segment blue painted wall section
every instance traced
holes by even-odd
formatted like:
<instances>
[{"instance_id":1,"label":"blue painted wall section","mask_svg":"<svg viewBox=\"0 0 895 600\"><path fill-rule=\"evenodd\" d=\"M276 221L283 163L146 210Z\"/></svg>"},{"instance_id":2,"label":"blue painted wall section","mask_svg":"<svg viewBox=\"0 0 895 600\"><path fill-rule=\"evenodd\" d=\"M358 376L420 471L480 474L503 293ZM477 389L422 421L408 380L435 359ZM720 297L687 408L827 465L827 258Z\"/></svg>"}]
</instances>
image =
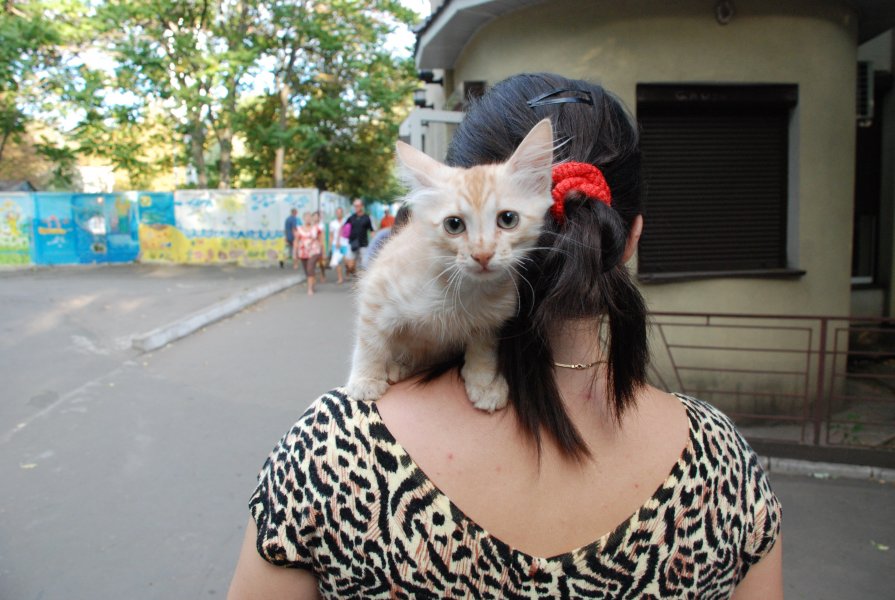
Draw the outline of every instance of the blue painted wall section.
<instances>
[{"instance_id":1,"label":"blue painted wall section","mask_svg":"<svg viewBox=\"0 0 895 600\"><path fill-rule=\"evenodd\" d=\"M79 264L80 260L77 251L77 235L73 216L72 193L41 193L33 194L34 202L34 246L32 255L35 263L48 265L69 264Z\"/></svg>"},{"instance_id":2,"label":"blue painted wall section","mask_svg":"<svg viewBox=\"0 0 895 600\"><path fill-rule=\"evenodd\" d=\"M45 193L31 193L34 208L32 257L34 263L51 265L64 264L86 264L120 262L131 262L139 256L138 213L135 200L124 193L98 194Z\"/></svg>"}]
</instances>

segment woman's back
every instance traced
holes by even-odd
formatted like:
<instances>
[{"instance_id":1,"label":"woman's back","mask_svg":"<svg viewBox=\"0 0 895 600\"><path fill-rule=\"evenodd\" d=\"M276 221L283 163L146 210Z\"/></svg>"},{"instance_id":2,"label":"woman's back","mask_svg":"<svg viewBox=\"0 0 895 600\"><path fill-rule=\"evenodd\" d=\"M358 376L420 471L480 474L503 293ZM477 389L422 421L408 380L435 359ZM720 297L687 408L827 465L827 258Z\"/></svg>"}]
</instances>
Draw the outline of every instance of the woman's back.
<instances>
[{"instance_id":1,"label":"woman's back","mask_svg":"<svg viewBox=\"0 0 895 600\"><path fill-rule=\"evenodd\" d=\"M751 454L725 417L704 403L651 391L635 416L606 443L608 453L583 466L574 467L545 445L540 472L531 445L521 438L511 414L495 418L470 408L456 377L449 374L424 387L400 383L376 404L355 402L336 391L321 398L284 439L267 464L251 506L259 530L259 551L272 563L309 568L317 575L320 592L326 597L599 597L614 598L671 597L727 598L754 561L768 551L779 526L779 508ZM585 429L591 443L604 434Z\"/></svg>"},{"instance_id":2,"label":"woman's back","mask_svg":"<svg viewBox=\"0 0 895 600\"><path fill-rule=\"evenodd\" d=\"M605 428L606 417L578 412L579 429L592 451L594 459L575 463L560 453L551 440L545 439L540 458L534 445L520 432L512 408L494 418L471 407L456 376L449 374L424 387L405 382L392 388L375 406L386 427L428 478L475 522L510 546L535 556L551 557L585 545L611 530L636 511L665 480L688 443L688 424L684 407L676 397L651 390L643 393L650 396L641 409L626 416L624 426ZM589 380L591 375L579 372L567 374L580 380Z\"/></svg>"}]
</instances>

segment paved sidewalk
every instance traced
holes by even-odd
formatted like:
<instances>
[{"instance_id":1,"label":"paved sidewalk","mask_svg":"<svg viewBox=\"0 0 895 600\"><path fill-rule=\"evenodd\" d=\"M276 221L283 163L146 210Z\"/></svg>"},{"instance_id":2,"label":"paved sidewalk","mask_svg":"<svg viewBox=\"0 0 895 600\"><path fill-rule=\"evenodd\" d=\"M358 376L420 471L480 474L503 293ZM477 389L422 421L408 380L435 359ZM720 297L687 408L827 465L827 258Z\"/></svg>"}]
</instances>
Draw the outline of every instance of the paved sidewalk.
<instances>
[{"instance_id":1,"label":"paved sidewalk","mask_svg":"<svg viewBox=\"0 0 895 600\"><path fill-rule=\"evenodd\" d=\"M787 600L880 600L894 597L895 583L895 483L883 483L869 479L835 478L820 479L810 476L777 474L771 473L769 482L783 505L784 588Z\"/></svg>"},{"instance_id":2,"label":"paved sidewalk","mask_svg":"<svg viewBox=\"0 0 895 600\"><path fill-rule=\"evenodd\" d=\"M140 352L133 349L134 339L160 329L168 335L161 345L177 338L165 327L190 321L208 324L195 318L197 314L208 314L210 308L232 299L245 299L246 292L303 279L290 269L264 268L253 269L230 266L165 266L129 264L0 270L0 351L3 357L3 378L6 398L0 405L0 437L5 433L7 423L18 423L52 404L83 383L119 364L122 359L135 356ZM245 307L248 302L240 302L232 312Z\"/></svg>"},{"instance_id":3,"label":"paved sidewalk","mask_svg":"<svg viewBox=\"0 0 895 600\"><path fill-rule=\"evenodd\" d=\"M80 343L84 348L100 354L129 347L131 335L152 330L239 293L299 273L288 269L266 268L242 268L234 266L178 266L127 264L119 265L48 267L0 271L0 311L17 315L33 314L38 308L42 318L42 323L10 333L27 335L48 329L61 320L72 318L87 331L87 339ZM4 324L14 319L4 318Z\"/></svg>"},{"instance_id":4,"label":"paved sidewalk","mask_svg":"<svg viewBox=\"0 0 895 600\"><path fill-rule=\"evenodd\" d=\"M5 383L0 412L0 598L50 600L76 598L204 598L225 596L248 514L246 503L268 449L319 393L343 382L348 373L353 325L353 301L350 286L320 285L317 296L307 297L303 286L294 286L217 323L152 352L140 353L125 342L140 334L263 286L280 283L294 274L278 269L199 268L130 266L40 270L0 273L0 326L4 360L0 372ZM809 475L790 475L785 462L772 463L771 483L784 505L785 585L788 599L850 600L890 597L895 585L895 485L816 465L801 465Z\"/></svg>"}]
</instances>

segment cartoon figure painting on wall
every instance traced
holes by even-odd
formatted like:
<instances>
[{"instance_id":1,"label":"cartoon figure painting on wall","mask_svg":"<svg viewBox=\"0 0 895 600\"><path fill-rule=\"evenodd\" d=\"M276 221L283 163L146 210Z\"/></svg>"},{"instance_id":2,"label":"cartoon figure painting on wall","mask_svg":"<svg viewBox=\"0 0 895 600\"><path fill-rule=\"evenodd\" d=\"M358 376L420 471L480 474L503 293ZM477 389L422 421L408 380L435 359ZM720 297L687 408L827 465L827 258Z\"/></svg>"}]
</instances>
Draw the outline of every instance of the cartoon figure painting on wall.
<instances>
[{"instance_id":1,"label":"cartoon figure painting on wall","mask_svg":"<svg viewBox=\"0 0 895 600\"><path fill-rule=\"evenodd\" d=\"M217 207L222 230L231 231L239 231L241 228L237 218L243 214L244 210L244 200L239 194L222 194L217 200Z\"/></svg>"},{"instance_id":2,"label":"cartoon figure painting on wall","mask_svg":"<svg viewBox=\"0 0 895 600\"><path fill-rule=\"evenodd\" d=\"M188 257L190 242L175 225L175 219L174 198L172 193L143 193L138 196L139 214L139 223L138 227L140 251L140 260L146 262L188 262Z\"/></svg>"},{"instance_id":3,"label":"cartoon figure painting on wall","mask_svg":"<svg viewBox=\"0 0 895 600\"><path fill-rule=\"evenodd\" d=\"M18 225L20 216L16 205L8 206L4 205L3 209L5 213L4 215L7 228L7 231L2 232L12 238L17 238L21 236Z\"/></svg>"},{"instance_id":4,"label":"cartoon figure painting on wall","mask_svg":"<svg viewBox=\"0 0 895 600\"><path fill-rule=\"evenodd\" d=\"M115 198L114 205L114 209L112 212L110 220L110 232L128 235L131 233L131 213L135 206L123 196Z\"/></svg>"},{"instance_id":5,"label":"cartoon figure painting on wall","mask_svg":"<svg viewBox=\"0 0 895 600\"><path fill-rule=\"evenodd\" d=\"M106 222L104 216L100 213L95 213L87 219L86 224L84 228L92 235L91 251L97 254L104 254L107 248L106 239Z\"/></svg>"},{"instance_id":6,"label":"cartoon figure painting on wall","mask_svg":"<svg viewBox=\"0 0 895 600\"><path fill-rule=\"evenodd\" d=\"M33 244L34 262L41 264L77 264L81 262L78 247L78 232L80 228L75 226L74 209L71 195L65 194L54 194L35 198L34 205L34 219L35 223Z\"/></svg>"},{"instance_id":7,"label":"cartoon figure painting on wall","mask_svg":"<svg viewBox=\"0 0 895 600\"><path fill-rule=\"evenodd\" d=\"M30 232L30 225L31 219L26 207L22 203L12 199L7 199L0 203L0 264L26 264L30 262L31 247Z\"/></svg>"},{"instance_id":8,"label":"cartoon figure painting on wall","mask_svg":"<svg viewBox=\"0 0 895 600\"><path fill-rule=\"evenodd\" d=\"M38 227L38 234L42 236L52 236L50 240L46 242L46 246L52 246L63 247L68 243L66 239L69 230L63 223L57 215L49 215L42 220L44 225Z\"/></svg>"}]
</instances>

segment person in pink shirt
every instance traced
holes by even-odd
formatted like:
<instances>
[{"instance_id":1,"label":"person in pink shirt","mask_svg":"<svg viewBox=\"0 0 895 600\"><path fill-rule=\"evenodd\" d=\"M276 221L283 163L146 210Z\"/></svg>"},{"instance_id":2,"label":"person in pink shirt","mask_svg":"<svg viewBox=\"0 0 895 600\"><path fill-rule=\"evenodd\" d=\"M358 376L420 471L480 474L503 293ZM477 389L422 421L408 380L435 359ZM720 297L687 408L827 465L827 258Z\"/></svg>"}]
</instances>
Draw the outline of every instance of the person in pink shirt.
<instances>
[{"instance_id":1,"label":"person in pink shirt","mask_svg":"<svg viewBox=\"0 0 895 600\"><path fill-rule=\"evenodd\" d=\"M317 221L313 219L311 213L305 212L302 217L302 225L297 226L295 250L299 259L302 263L307 280L307 295L315 295L316 267L322 256L323 242L323 230Z\"/></svg>"}]
</instances>

